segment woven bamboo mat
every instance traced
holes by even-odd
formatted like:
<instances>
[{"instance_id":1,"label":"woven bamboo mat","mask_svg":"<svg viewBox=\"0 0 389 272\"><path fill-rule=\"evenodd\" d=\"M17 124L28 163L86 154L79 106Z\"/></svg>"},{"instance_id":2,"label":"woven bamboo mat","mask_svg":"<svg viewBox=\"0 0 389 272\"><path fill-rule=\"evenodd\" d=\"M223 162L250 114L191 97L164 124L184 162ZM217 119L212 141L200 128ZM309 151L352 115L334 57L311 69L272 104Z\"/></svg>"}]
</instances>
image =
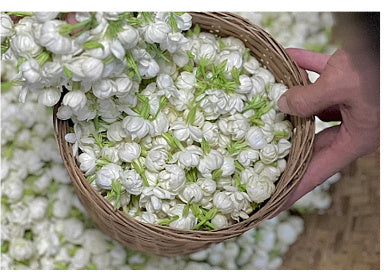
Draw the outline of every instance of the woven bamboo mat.
<instances>
[{"instance_id":1,"label":"woven bamboo mat","mask_svg":"<svg viewBox=\"0 0 389 272\"><path fill-rule=\"evenodd\" d=\"M280 269L323 269L327 270L348 269L380 269L380 160L379 151L360 159L342 171L342 177L330 190L333 201L332 206L322 214L313 214L303 215L305 230L296 243L290 248Z\"/></svg>"}]
</instances>

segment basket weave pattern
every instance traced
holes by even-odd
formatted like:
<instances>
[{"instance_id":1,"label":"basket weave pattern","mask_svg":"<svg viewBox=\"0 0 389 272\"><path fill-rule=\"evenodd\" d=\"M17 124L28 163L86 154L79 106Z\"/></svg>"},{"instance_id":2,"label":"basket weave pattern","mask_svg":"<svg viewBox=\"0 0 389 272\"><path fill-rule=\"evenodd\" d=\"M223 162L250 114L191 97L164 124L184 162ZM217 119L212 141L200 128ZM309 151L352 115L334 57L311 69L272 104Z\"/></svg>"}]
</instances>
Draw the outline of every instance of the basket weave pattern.
<instances>
[{"instance_id":1,"label":"basket weave pattern","mask_svg":"<svg viewBox=\"0 0 389 272\"><path fill-rule=\"evenodd\" d=\"M72 181L77 195L91 218L104 233L126 246L132 249L163 256L174 256L188 254L207 247L214 243L218 243L230 238L237 236L261 223L275 214L286 200L287 196L300 180L311 157L314 134L314 118L299 118L291 116L290 119L294 127L294 134L291 141L292 147L289 154L286 168L276 185L276 189L271 198L246 220L221 229L210 231L198 231L186 230L144 223L131 218L119 209L115 211L113 206L91 186L78 166L72 150L72 144L65 141L65 135L69 132L70 122L57 119L56 114L59 104L55 107L53 117L55 134L61 156ZM220 12L207 12L201 13L191 13L193 25L198 24L202 31L207 31L222 36L231 36L241 39L254 57L275 76L276 81L284 84L288 87L308 84L301 75L297 66L284 50L270 35L260 28L235 14Z\"/></svg>"}]
</instances>

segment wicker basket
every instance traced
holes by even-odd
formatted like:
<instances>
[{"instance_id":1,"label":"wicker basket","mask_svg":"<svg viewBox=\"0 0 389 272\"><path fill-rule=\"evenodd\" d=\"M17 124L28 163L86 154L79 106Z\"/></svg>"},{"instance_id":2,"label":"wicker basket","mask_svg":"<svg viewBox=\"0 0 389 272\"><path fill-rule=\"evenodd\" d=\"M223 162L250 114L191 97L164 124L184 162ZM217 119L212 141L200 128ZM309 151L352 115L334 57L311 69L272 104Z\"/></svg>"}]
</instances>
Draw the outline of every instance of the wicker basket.
<instances>
[{"instance_id":1,"label":"wicker basket","mask_svg":"<svg viewBox=\"0 0 389 272\"><path fill-rule=\"evenodd\" d=\"M291 116L290 119L294 127L294 134L291 141L292 147L288 159L286 169L277 183L275 192L267 202L247 219L243 221L221 229L210 231L197 231L177 229L169 227L143 223L131 218L122 211L117 210L96 191L92 187L86 179L78 166L75 158L72 153L72 145L65 141L65 135L69 132L70 122L56 119L57 105L53 116L56 138L63 161L73 183L75 191L86 210L92 219L102 231L125 246L131 249L162 256L174 256L188 254L239 235L252 228L274 215L284 203L288 195L297 184L301 178L311 157L314 134L314 118L299 118ZM250 22L234 14L219 12L209 12L199 13L191 13L193 25L198 24L203 31L208 31L221 36L231 36L241 39L250 50L252 55L256 57L275 77L277 82L281 82L289 87L298 85L307 84L301 75L297 66L284 50L269 34Z\"/></svg>"}]
</instances>

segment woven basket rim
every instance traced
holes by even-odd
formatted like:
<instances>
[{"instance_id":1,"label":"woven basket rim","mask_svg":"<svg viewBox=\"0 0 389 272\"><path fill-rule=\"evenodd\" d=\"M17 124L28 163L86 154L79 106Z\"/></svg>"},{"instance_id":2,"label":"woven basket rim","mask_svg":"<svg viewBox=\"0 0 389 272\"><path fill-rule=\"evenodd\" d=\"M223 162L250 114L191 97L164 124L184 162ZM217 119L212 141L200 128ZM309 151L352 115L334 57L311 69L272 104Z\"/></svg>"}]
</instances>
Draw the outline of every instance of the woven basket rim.
<instances>
[{"instance_id":1,"label":"woven basket rim","mask_svg":"<svg viewBox=\"0 0 389 272\"><path fill-rule=\"evenodd\" d=\"M201 242L206 245L232 238L254 227L273 216L282 206L287 196L297 184L305 171L312 154L312 148L315 131L313 117L305 118L290 116L292 123L297 124L295 128L296 132L292 137L292 149L285 169L276 185L276 192L265 203L261 208L251 214L249 218L223 228L209 231L180 229L141 222L129 216L121 210L117 210L98 192L88 182L79 168L75 158L72 154L72 145L65 141L64 136L69 130L69 121L63 121L56 118L56 114L62 98L54 108L53 117L55 136L61 156L80 200L88 200L88 203L100 203L104 206L92 207L97 212L106 211L108 218L121 225L129 226L136 225L151 235L161 238L168 232L173 241L190 242ZM237 32L244 44L251 46L252 52L260 45L265 48L259 60L266 69L274 64L270 60L279 59L283 61L271 68L276 71L276 79L289 87L308 84L294 61L286 52L281 45L277 42L264 30L238 15L228 12L190 12L194 26L198 22L202 31L208 31L215 34L230 36L229 31L233 33ZM102 230L120 243L119 234ZM287 70L290 74L277 74L278 65L282 65L280 69ZM180 255L180 254L167 255L157 250L154 254L167 256ZM293 185L281 187L281 181L287 185L292 182L286 179L293 179ZM301 162L289 162L292 157L298 157ZM90 214L94 211L87 207L88 212L94 220L100 220ZM264 207L270 208L267 212L262 215ZM293 167L293 171L289 174L286 170ZM98 222L105 226L106 222ZM123 244L131 247L128 242ZM219 25L213 22L221 22Z\"/></svg>"}]
</instances>

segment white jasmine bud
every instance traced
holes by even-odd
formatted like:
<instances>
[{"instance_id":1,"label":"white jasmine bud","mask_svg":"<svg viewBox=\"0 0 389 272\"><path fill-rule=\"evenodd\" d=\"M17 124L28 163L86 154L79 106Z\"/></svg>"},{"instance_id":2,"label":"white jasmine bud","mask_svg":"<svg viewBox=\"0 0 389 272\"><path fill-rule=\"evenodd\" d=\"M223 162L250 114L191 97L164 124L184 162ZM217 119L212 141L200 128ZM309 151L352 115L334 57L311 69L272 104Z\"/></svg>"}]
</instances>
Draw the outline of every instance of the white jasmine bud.
<instances>
[{"instance_id":1,"label":"white jasmine bud","mask_svg":"<svg viewBox=\"0 0 389 272\"><path fill-rule=\"evenodd\" d=\"M215 150L212 149L210 152L201 159L197 168L201 174L205 177L212 177L212 172L217 169L220 169L222 166L224 161L224 157L223 156L219 151Z\"/></svg>"},{"instance_id":2,"label":"white jasmine bud","mask_svg":"<svg viewBox=\"0 0 389 272\"><path fill-rule=\"evenodd\" d=\"M144 28L144 38L147 42L152 44L155 43L160 43L164 41L167 37L168 33L170 32L170 28L168 24L164 22L160 21L155 22L155 23L148 25Z\"/></svg>"},{"instance_id":3,"label":"white jasmine bud","mask_svg":"<svg viewBox=\"0 0 389 272\"><path fill-rule=\"evenodd\" d=\"M100 154L101 158L105 159L113 163L118 164L120 160L118 155L118 151L117 146L113 147L107 146L109 145L104 145L102 149L101 147Z\"/></svg>"},{"instance_id":4,"label":"white jasmine bud","mask_svg":"<svg viewBox=\"0 0 389 272\"><path fill-rule=\"evenodd\" d=\"M120 120L109 125L108 129L107 130L107 136L108 140L114 142L118 142L122 140L122 139L126 137L126 135L122 126L122 122L121 124Z\"/></svg>"},{"instance_id":5,"label":"white jasmine bud","mask_svg":"<svg viewBox=\"0 0 389 272\"><path fill-rule=\"evenodd\" d=\"M166 146L160 145L159 146L155 146L149 151L148 151L145 162L145 166L151 171L154 172L158 172L165 168L166 164L166 160L167 161L169 157L168 152L165 147Z\"/></svg>"},{"instance_id":6,"label":"white jasmine bud","mask_svg":"<svg viewBox=\"0 0 389 272\"><path fill-rule=\"evenodd\" d=\"M56 54L68 54L72 53L73 48L73 44L71 38L66 36L60 35L58 31L59 27L66 24L64 21L56 20L48 20L43 24L41 28L39 41L42 46L46 47L46 49Z\"/></svg>"},{"instance_id":7,"label":"white jasmine bud","mask_svg":"<svg viewBox=\"0 0 389 272\"><path fill-rule=\"evenodd\" d=\"M178 32L174 33L168 33L165 40L160 43L161 49L166 50L171 53L173 53L182 48L189 47L189 41L182 33Z\"/></svg>"},{"instance_id":8,"label":"white jasmine bud","mask_svg":"<svg viewBox=\"0 0 389 272\"><path fill-rule=\"evenodd\" d=\"M196 185L197 184L202 189L204 197L205 196L210 196L215 192L216 188L216 182L210 178L198 178Z\"/></svg>"},{"instance_id":9,"label":"white jasmine bud","mask_svg":"<svg viewBox=\"0 0 389 272\"><path fill-rule=\"evenodd\" d=\"M95 182L100 188L110 190L112 187L112 181L114 180L118 180L122 175L122 169L119 165L112 163L108 163L110 164L105 165L99 170L96 173L96 178Z\"/></svg>"},{"instance_id":10,"label":"white jasmine bud","mask_svg":"<svg viewBox=\"0 0 389 272\"><path fill-rule=\"evenodd\" d=\"M74 81L80 81L84 80L87 81L92 82L96 81L100 79L104 69L104 65L102 61L98 59L91 57L75 57L77 58L73 58L71 62L64 66L72 72L72 77Z\"/></svg>"},{"instance_id":11,"label":"white jasmine bud","mask_svg":"<svg viewBox=\"0 0 389 272\"><path fill-rule=\"evenodd\" d=\"M82 153L78 156L78 160L80 164L80 170L84 172L86 176L88 176L93 173L96 169L96 155L93 149L91 148L85 148L83 153Z\"/></svg>"},{"instance_id":12,"label":"white jasmine bud","mask_svg":"<svg viewBox=\"0 0 389 272\"><path fill-rule=\"evenodd\" d=\"M133 27L130 25L124 25L123 27L123 31L119 32L117 36L118 39L126 50L130 49L136 46L140 37L139 34L138 30Z\"/></svg>"},{"instance_id":13,"label":"white jasmine bud","mask_svg":"<svg viewBox=\"0 0 389 272\"><path fill-rule=\"evenodd\" d=\"M121 96L127 94L131 90L133 83L128 77L119 77L115 80L116 88L116 94Z\"/></svg>"},{"instance_id":14,"label":"white jasmine bud","mask_svg":"<svg viewBox=\"0 0 389 272\"><path fill-rule=\"evenodd\" d=\"M286 139L280 139L277 144L278 156L278 158L282 158L286 157L289 153L291 148L291 142Z\"/></svg>"},{"instance_id":15,"label":"white jasmine bud","mask_svg":"<svg viewBox=\"0 0 389 272\"><path fill-rule=\"evenodd\" d=\"M176 81L175 84L176 85L178 89L184 89L193 90L196 84L196 79L195 74L184 71L182 72L181 72Z\"/></svg>"},{"instance_id":16,"label":"white jasmine bud","mask_svg":"<svg viewBox=\"0 0 389 272\"><path fill-rule=\"evenodd\" d=\"M130 162L139 158L141 152L141 148L140 145L134 142L130 143L123 143L118 146L118 155L121 160L125 162Z\"/></svg>"},{"instance_id":17,"label":"white jasmine bud","mask_svg":"<svg viewBox=\"0 0 389 272\"><path fill-rule=\"evenodd\" d=\"M186 203L196 203L201 201L203 197L203 192L201 188L195 183L190 183L184 187L178 195L181 200Z\"/></svg>"},{"instance_id":18,"label":"white jasmine bud","mask_svg":"<svg viewBox=\"0 0 389 272\"><path fill-rule=\"evenodd\" d=\"M275 185L271 182L265 181L260 181L258 177L259 176L252 176L249 180L246 185L246 191L251 200L257 203L261 203L270 197L272 193L273 193L275 189Z\"/></svg>"},{"instance_id":19,"label":"white jasmine bud","mask_svg":"<svg viewBox=\"0 0 389 272\"><path fill-rule=\"evenodd\" d=\"M262 67L259 67L256 72L255 75L260 77L264 80L265 84L265 85L271 83L275 83L275 79L272 73L268 70Z\"/></svg>"},{"instance_id":20,"label":"white jasmine bud","mask_svg":"<svg viewBox=\"0 0 389 272\"><path fill-rule=\"evenodd\" d=\"M213 146L217 144L219 139L219 131L218 126L214 123L207 121L205 121L202 128L203 134L203 136L210 145Z\"/></svg>"},{"instance_id":21,"label":"white jasmine bud","mask_svg":"<svg viewBox=\"0 0 389 272\"><path fill-rule=\"evenodd\" d=\"M199 104L200 106L203 110L207 120L214 120L218 118L220 114L224 114L228 112L228 98L227 94L223 91L221 90L211 89L207 89L204 94L201 95L196 99L201 102Z\"/></svg>"},{"instance_id":22,"label":"white jasmine bud","mask_svg":"<svg viewBox=\"0 0 389 272\"><path fill-rule=\"evenodd\" d=\"M278 156L278 149L277 145L273 144L266 144L266 146L261 149L260 152L260 158L262 162L266 164L270 164L277 160Z\"/></svg>"},{"instance_id":23,"label":"white jasmine bud","mask_svg":"<svg viewBox=\"0 0 389 272\"><path fill-rule=\"evenodd\" d=\"M183 213L184 207L186 205L181 204L177 204L179 205L176 205L169 211L172 216L179 216L179 220L175 220L169 224L170 227L184 229L191 229L195 226L197 222L197 218L193 215L191 209L185 217Z\"/></svg>"},{"instance_id":24,"label":"white jasmine bud","mask_svg":"<svg viewBox=\"0 0 389 272\"><path fill-rule=\"evenodd\" d=\"M202 138L202 133L201 129L195 126L186 124L184 121L175 121L170 127L170 129L174 132L174 136L180 141L185 141L189 139L193 141L200 142L201 142Z\"/></svg>"},{"instance_id":25,"label":"white jasmine bud","mask_svg":"<svg viewBox=\"0 0 389 272\"><path fill-rule=\"evenodd\" d=\"M177 194L185 185L185 183L186 179L184 170L180 167L176 165L172 164L173 165L166 165L165 170L161 171L158 175L158 180L159 178L161 188L165 189L174 194Z\"/></svg>"},{"instance_id":26,"label":"white jasmine bud","mask_svg":"<svg viewBox=\"0 0 389 272\"><path fill-rule=\"evenodd\" d=\"M256 126L253 126L249 128L246 135L246 140L252 149L256 150L261 149L265 147L267 143L263 133L261 129L260 128Z\"/></svg>"},{"instance_id":27,"label":"white jasmine bud","mask_svg":"<svg viewBox=\"0 0 389 272\"><path fill-rule=\"evenodd\" d=\"M133 169L129 170L125 170L123 173L123 178L121 181L122 186L126 189L127 192L133 195L140 195L144 187L143 181L140 175Z\"/></svg>"},{"instance_id":28,"label":"white jasmine bud","mask_svg":"<svg viewBox=\"0 0 389 272\"><path fill-rule=\"evenodd\" d=\"M224 157L223 164L220 169L222 170L222 172L221 176L224 177L231 176L235 171L235 162L234 158L230 157Z\"/></svg>"},{"instance_id":29,"label":"white jasmine bud","mask_svg":"<svg viewBox=\"0 0 389 272\"><path fill-rule=\"evenodd\" d=\"M150 121L146 120L141 117L137 116L128 116L123 119L122 124L124 130L127 135L131 136L132 139L140 139L144 137L154 130L153 126Z\"/></svg>"},{"instance_id":30,"label":"white jasmine bud","mask_svg":"<svg viewBox=\"0 0 389 272\"><path fill-rule=\"evenodd\" d=\"M147 78L152 78L156 76L160 70L158 63L153 59L141 59L138 64L138 68L140 75L144 78L149 79Z\"/></svg>"},{"instance_id":31,"label":"white jasmine bud","mask_svg":"<svg viewBox=\"0 0 389 272\"><path fill-rule=\"evenodd\" d=\"M15 238L10 241L9 246L9 250L8 250L10 257L17 261L21 261L28 260L33 255L34 251L32 241L21 238Z\"/></svg>"},{"instance_id":32,"label":"white jasmine bud","mask_svg":"<svg viewBox=\"0 0 389 272\"><path fill-rule=\"evenodd\" d=\"M251 91L253 87L253 83L251 79L248 75L243 74L239 76L239 80L240 84L238 88L236 90L237 93L244 94L249 94Z\"/></svg>"},{"instance_id":33,"label":"white jasmine bud","mask_svg":"<svg viewBox=\"0 0 389 272\"><path fill-rule=\"evenodd\" d=\"M169 127L169 121L165 114L163 112L159 112L155 119L152 121L153 129L154 127L153 132L151 136L156 137L154 136L160 135L164 134L163 133L168 131Z\"/></svg>"},{"instance_id":34,"label":"white jasmine bud","mask_svg":"<svg viewBox=\"0 0 389 272\"><path fill-rule=\"evenodd\" d=\"M241 151L237 157L237 159L242 166L246 167L250 166L251 163L256 161L258 160L260 155L258 150L248 149Z\"/></svg>"},{"instance_id":35,"label":"white jasmine bud","mask_svg":"<svg viewBox=\"0 0 389 272\"><path fill-rule=\"evenodd\" d=\"M215 61L216 64L219 64L226 60L227 60L226 66L226 70L227 72L231 72L234 66L235 67L238 69L241 69L243 64L243 62L242 55L236 51L224 50L218 54Z\"/></svg>"},{"instance_id":36,"label":"white jasmine bud","mask_svg":"<svg viewBox=\"0 0 389 272\"><path fill-rule=\"evenodd\" d=\"M218 192L214 194L213 199L213 203L216 208L223 214L229 214L233 211L234 207L233 203L229 196L224 192Z\"/></svg>"},{"instance_id":37,"label":"white jasmine bud","mask_svg":"<svg viewBox=\"0 0 389 272\"><path fill-rule=\"evenodd\" d=\"M217 122L217 124L221 132L226 135L231 135L233 140L235 141L240 140L244 138L247 132L247 131L250 127L250 125L247 119L241 114L237 113L226 118L220 118Z\"/></svg>"},{"instance_id":38,"label":"white jasmine bud","mask_svg":"<svg viewBox=\"0 0 389 272\"><path fill-rule=\"evenodd\" d=\"M251 74L255 74L259 69L261 65L260 64L256 58L252 56L249 56L248 60L245 62L244 62L243 66L246 71Z\"/></svg>"},{"instance_id":39,"label":"white jasmine bud","mask_svg":"<svg viewBox=\"0 0 389 272\"><path fill-rule=\"evenodd\" d=\"M201 156L203 156L203 152L200 147L192 145L187 147L186 146L185 150L178 152L178 164L184 168L190 168L197 167L200 161Z\"/></svg>"},{"instance_id":40,"label":"white jasmine bud","mask_svg":"<svg viewBox=\"0 0 389 272\"><path fill-rule=\"evenodd\" d=\"M114 81L109 79L103 79L93 82L92 86L93 94L98 98L102 99L107 98L112 96L118 91L117 88L117 87Z\"/></svg>"},{"instance_id":41,"label":"white jasmine bud","mask_svg":"<svg viewBox=\"0 0 389 272\"><path fill-rule=\"evenodd\" d=\"M29 59L21 64L20 68L19 68L23 78L26 79L27 82L32 84L37 83L39 82L41 78L40 71L40 67L38 62L34 59Z\"/></svg>"},{"instance_id":42,"label":"white jasmine bud","mask_svg":"<svg viewBox=\"0 0 389 272\"><path fill-rule=\"evenodd\" d=\"M228 220L223 214L216 214L214 218L211 221L211 223L217 227L218 229L226 227L229 225Z\"/></svg>"},{"instance_id":43,"label":"white jasmine bud","mask_svg":"<svg viewBox=\"0 0 389 272\"><path fill-rule=\"evenodd\" d=\"M50 107L54 106L59 100L61 96L61 94L58 88L50 87L52 88L45 88L40 91L39 92L38 98L38 102L43 105Z\"/></svg>"},{"instance_id":44,"label":"white jasmine bud","mask_svg":"<svg viewBox=\"0 0 389 272\"><path fill-rule=\"evenodd\" d=\"M48 206L48 202L46 198L42 197L35 197L29 204L29 215L32 221L33 220L40 220L44 218L46 214Z\"/></svg>"},{"instance_id":45,"label":"white jasmine bud","mask_svg":"<svg viewBox=\"0 0 389 272\"><path fill-rule=\"evenodd\" d=\"M252 85L253 86L250 93L248 95L247 93L247 97L250 101L253 97L260 96L264 96L266 91L266 85L264 79L256 75L255 75L251 77Z\"/></svg>"},{"instance_id":46,"label":"white jasmine bud","mask_svg":"<svg viewBox=\"0 0 389 272\"><path fill-rule=\"evenodd\" d=\"M21 32L23 33L19 33L11 38L10 42L10 46L13 51L16 55L16 56L28 58L33 58L39 55L43 50L43 48L35 42L34 37L28 32Z\"/></svg>"},{"instance_id":47,"label":"white jasmine bud","mask_svg":"<svg viewBox=\"0 0 389 272\"><path fill-rule=\"evenodd\" d=\"M72 110L76 111L80 109L86 105L87 99L85 93L79 90L74 90L65 94L65 95L63 99L63 105L70 107Z\"/></svg>"}]
</instances>

